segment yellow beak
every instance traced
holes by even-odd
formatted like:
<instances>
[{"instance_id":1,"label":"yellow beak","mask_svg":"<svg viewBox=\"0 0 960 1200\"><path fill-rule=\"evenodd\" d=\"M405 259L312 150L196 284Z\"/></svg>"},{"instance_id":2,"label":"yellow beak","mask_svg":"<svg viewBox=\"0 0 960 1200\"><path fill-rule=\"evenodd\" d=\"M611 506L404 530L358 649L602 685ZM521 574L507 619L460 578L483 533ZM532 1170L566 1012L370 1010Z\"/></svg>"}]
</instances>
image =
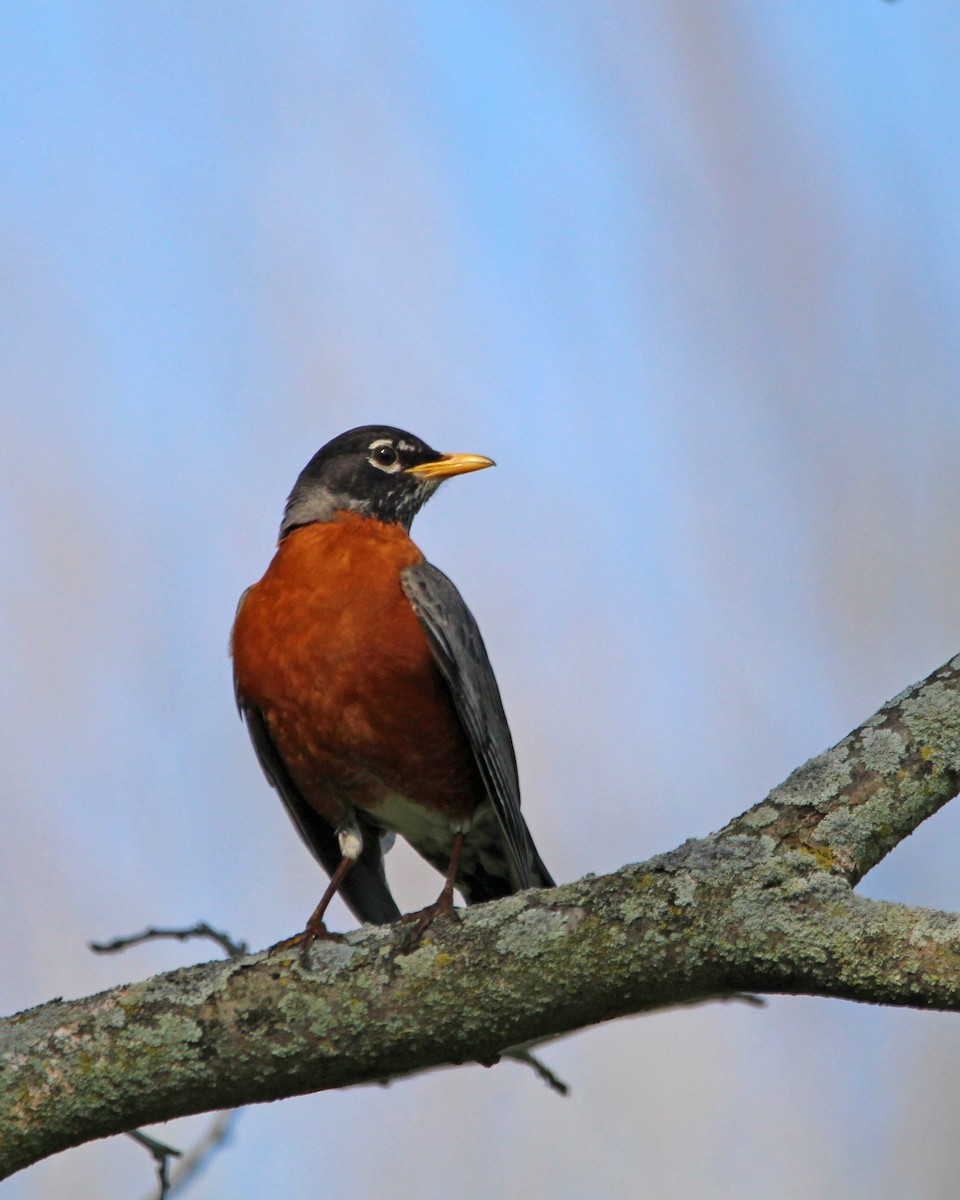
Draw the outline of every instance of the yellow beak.
<instances>
[{"instance_id":1,"label":"yellow beak","mask_svg":"<svg viewBox=\"0 0 960 1200\"><path fill-rule=\"evenodd\" d=\"M436 461L424 463L407 468L405 473L409 473L425 478L443 478L487 468L495 465L494 461L486 457L472 454L446 454Z\"/></svg>"}]
</instances>

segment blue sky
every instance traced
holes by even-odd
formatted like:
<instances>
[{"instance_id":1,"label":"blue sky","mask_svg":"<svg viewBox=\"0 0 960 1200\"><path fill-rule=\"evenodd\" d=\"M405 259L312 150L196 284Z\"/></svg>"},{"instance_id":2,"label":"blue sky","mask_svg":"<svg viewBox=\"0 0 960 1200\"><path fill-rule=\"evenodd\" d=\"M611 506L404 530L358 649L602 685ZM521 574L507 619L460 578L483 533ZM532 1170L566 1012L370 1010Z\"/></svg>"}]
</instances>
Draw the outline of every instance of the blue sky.
<instances>
[{"instance_id":1,"label":"blue sky","mask_svg":"<svg viewBox=\"0 0 960 1200\"><path fill-rule=\"evenodd\" d=\"M548 866L563 881L639 859L719 826L905 686L957 652L960 311L960 16L947 1L583 3L0 5L0 351L5 435L0 444L0 652L7 833L0 846L5 893L3 1010L82 993L190 959L179 945L95 960L84 943L147 926L209 920L260 946L300 928L323 882L263 780L233 708L226 643L237 595L268 563L284 498L301 466L330 435L369 420L401 425L442 448L490 454L498 470L448 484L413 530L428 556L456 580L483 627L517 741L528 818ZM666 1198L938 1195L955 1176L957 1034L949 1018L783 998L762 1012L726 1005L620 1023L566 1040L545 1055L574 1089L562 1102L519 1067L475 1068L248 1111L191 1196L358 1195L434 1196L633 1197L638 1181ZM60 1156L7 1184L13 1200L137 1195L149 1188L150 1162L117 1139ZM959 820L948 808L863 883L868 894L956 909ZM412 908L434 893L435 876L399 849L389 863L400 899ZM185 1143L197 1122L166 1133Z\"/></svg>"}]
</instances>

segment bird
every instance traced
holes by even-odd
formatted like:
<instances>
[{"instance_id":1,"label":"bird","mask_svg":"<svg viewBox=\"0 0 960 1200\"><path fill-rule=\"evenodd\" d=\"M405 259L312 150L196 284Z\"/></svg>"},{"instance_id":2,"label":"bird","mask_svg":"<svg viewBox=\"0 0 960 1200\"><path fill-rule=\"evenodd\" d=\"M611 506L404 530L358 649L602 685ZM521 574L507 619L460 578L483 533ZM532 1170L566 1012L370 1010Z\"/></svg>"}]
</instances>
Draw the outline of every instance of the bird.
<instances>
[{"instance_id":1,"label":"bird","mask_svg":"<svg viewBox=\"0 0 960 1200\"><path fill-rule=\"evenodd\" d=\"M414 516L445 479L496 465L481 454L441 454L408 432L391 426L366 425L348 431L325 443L302 470L286 502L275 554L262 578L240 596L231 639L236 701L266 778L280 796L302 840L331 877L299 940L303 958L314 939L337 938L324 924L327 907L338 892L360 923L388 924L402 916L385 879L384 853L399 834L445 878L438 900L418 913L411 940L418 941L439 913L454 914L453 888L471 905L531 888L555 886L535 847L521 810L516 757L498 686L476 621L453 583L424 557L409 535Z\"/></svg>"}]
</instances>

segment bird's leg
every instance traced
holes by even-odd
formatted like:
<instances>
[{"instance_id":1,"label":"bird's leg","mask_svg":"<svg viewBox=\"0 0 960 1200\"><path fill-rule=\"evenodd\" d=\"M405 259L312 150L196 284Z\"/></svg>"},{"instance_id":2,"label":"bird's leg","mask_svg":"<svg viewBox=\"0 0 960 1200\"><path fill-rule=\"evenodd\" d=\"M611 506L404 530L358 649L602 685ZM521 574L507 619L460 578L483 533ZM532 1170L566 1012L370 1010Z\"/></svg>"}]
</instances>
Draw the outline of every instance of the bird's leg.
<instances>
[{"instance_id":1,"label":"bird's leg","mask_svg":"<svg viewBox=\"0 0 960 1200\"><path fill-rule=\"evenodd\" d=\"M327 930L324 920L326 910L339 889L347 873L360 856L363 846L362 835L358 827L352 822L345 822L336 829L342 857L328 884L318 905L309 919L303 932L278 944L274 949L285 949L299 942L301 963L306 966L309 948L314 940L344 941L343 936Z\"/></svg>"},{"instance_id":2,"label":"bird's leg","mask_svg":"<svg viewBox=\"0 0 960 1200\"><path fill-rule=\"evenodd\" d=\"M319 903L308 921L303 933L299 935L301 963L306 964L308 950L314 940L343 941L343 936L327 930L324 920L326 910L339 888L348 871L356 859L344 854Z\"/></svg>"},{"instance_id":3,"label":"bird's leg","mask_svg":"<svg viewBox=\"0 0 960 1200\"><path fill-rule=\"evenodd\" d=\"M323 920L325 911L354 860L344 855L331 879L318 905L309 919L304 931L282 940L271 947L271 952L288 950L295 946L300 945L300 956L302 965L307 965L307 953L312 942L316 940L343 941L343 935L328 930Z\"/></svg>"},{"instance_id":4,"label":"bird's leg","mask_svg":"<svg viewBox=\"0 0 960 1200\"><path fill-rule=\"evenodd\" d=\"M432 923L436 916L442 913L452 915L456 912L453 901L453 890L464 841L464 830L457 830L454 835L451 850L450 860L443 888L436 902L423 909L409 939L409 945L415 945L420 939Z\"/></svg>"}]
</instances>

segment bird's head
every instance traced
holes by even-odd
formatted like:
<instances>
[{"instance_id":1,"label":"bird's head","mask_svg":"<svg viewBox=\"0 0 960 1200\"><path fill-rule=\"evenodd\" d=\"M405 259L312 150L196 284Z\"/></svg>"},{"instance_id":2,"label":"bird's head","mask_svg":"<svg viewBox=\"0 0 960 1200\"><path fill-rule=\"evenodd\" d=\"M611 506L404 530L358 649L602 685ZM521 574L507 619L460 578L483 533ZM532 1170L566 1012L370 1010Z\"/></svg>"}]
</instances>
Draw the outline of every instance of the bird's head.
<instances>
[{"instance_id":1,"label":"bird's head","mask_svg":"<svg viewBox=\"0 0 960 1200\"><path fill-rule=\"evenodd\" d=\"M287 501L280 533L281 538L299 526L333 520L338 513L348 512L409 528L413 518L445 478L495 465L489 458L470 454L441 454L407 432L389 426L363 426L339 435L321 448L301 472Z\"/></svg>"}]
</instances>

